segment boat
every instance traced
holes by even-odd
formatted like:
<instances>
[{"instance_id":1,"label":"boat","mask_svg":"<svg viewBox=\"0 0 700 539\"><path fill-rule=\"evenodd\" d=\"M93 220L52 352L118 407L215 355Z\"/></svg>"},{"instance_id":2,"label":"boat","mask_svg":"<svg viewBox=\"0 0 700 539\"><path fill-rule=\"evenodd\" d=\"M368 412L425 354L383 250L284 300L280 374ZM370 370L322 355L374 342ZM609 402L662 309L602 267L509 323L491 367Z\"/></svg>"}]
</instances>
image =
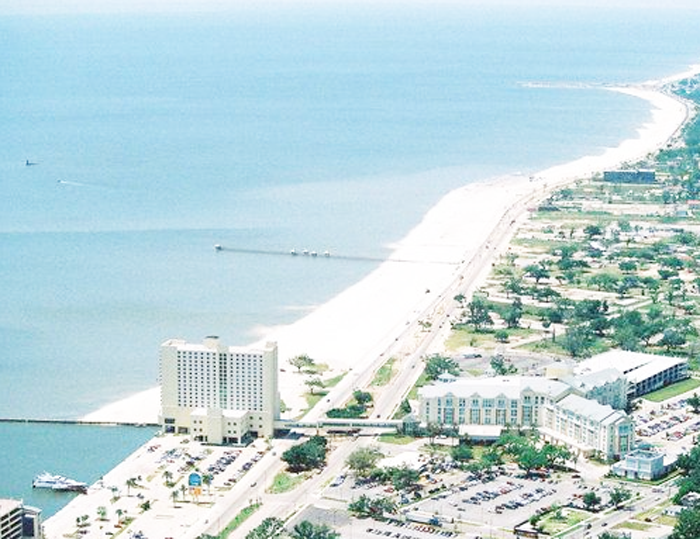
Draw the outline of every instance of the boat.
<instances>
[{"instance_id":1,"label":"boat","mask_svg":"<svg viewBox=\"0 0 700 539\"><path fill-rule=\"evenodd\" d=\"M223 249L222 245L218 244L215 244L214 246L214 250L217 251L222 251Z\"/></svg>"},{"instance_id":2,"label":"boat","mask_svg":"<svg viewBox=\"0 0 700 539\"><path fill-rule=\"evenodd\" d=\"M32 488L45 488L60 491L69 491L85 493L87 492L88 485L86 483L67 478L63 476L43 472L35 477L32 483Z\"/></svg>"}]
</instances>

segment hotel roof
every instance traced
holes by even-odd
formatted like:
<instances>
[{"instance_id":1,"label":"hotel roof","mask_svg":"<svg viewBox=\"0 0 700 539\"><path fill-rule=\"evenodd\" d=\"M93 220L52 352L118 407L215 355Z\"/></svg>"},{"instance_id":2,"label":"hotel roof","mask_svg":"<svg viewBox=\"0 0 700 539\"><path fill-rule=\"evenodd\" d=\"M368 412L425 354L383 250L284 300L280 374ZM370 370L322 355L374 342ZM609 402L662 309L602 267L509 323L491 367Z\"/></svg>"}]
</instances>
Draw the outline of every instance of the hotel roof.
<instances>
[{"instance_id":1,"label":"hotel roof","mask_svg":"<svg viewBox=\"0 0 700 539\"><path fill-rule=\"evenodd\" d=\"M687 359L664 356L655 356L653 361L629 373L627 377L631 383L638 383L666 370L681 364L687 363Z\"/></svg>"},{"instance_id":2,"label":"hotel roof","mask_svg":"<svg viewBox=\"0 0 700 539\"><path fill-rule=\"evenodd\" d=\"M426 398L432 398L451 395L458 397L467 397L478 396L482 398L490 398L505 397L509 399L519 399L523 391L530 390L536 393L548 395L556 400L571 390L566 383L539 377L514 376L510 377L459 378L452 382L438 383L420 388L419 393Z\"/></svg>"},{"instance_id":3,"label":"hotel roof","mask_svg":"<svg viewBox=\"0 0 700 539\"><path fill-rule=\"evenodd\" d=\"M615 410L610 405L601 405L596 401L587 399L578 395L572 394L567 396L557 403L558 408L568 411L595 421L602 424L607 424L615 422L618 418L622 418L627 415L622 412Z\"/></svg>"},{"instance_id":4,"label":"hotel roof","mask_svg":"<svg viewBox=\"0 0 700 539\"><path fill-rule=\"evenodd\" d=\"M564 378L562 380L571 386L581 391L585 392L594 388L603 386L609 383L613 383L625 377L617 368L606 368L604 370L577 375Z\"/></svg>"},{"instance_id":5,"label":"hotel roof","mask_svg":"<svg viewBox=\"0 0 700 539\"><path fill-rule=\"evenodd\" d=\"M576 374L579 375L602 371L612 367L625 374L646 364L652 361L658 356L622 350L610 350L590 358L581 362L576 369Z\"/></svg>"}]
</instances>

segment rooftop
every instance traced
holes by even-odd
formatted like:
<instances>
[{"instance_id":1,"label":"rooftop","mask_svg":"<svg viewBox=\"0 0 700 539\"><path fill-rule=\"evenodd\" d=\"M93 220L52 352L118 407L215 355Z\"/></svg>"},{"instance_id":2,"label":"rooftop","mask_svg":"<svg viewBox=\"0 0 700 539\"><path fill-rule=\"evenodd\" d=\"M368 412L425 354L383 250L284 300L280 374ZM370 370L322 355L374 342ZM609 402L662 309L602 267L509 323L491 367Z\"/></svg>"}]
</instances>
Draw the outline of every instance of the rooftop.
<instances>
[{"instance_id":1,"label":"rooftop","mask_svg":"<svg viewBox=\"0 0 700 539\"><path fill-rule=\"evenodd\" d=\"M588 418L599 423L609 423L614 421L619 418L627 416L623 412L617 411L608 405L601 405L596 401L587 399L578 395L572 394L567 396L557 403L557 407Z\"/></svg>"},{"instance_id":2,"label":"rooftop","mask_svg":"<svg viewBox=\"0 0 700 539\"><path fill-rule=\"evenodd\" d=\"M483 398L491 398L504 397L510 399L519 399L523 391L530 390L536 393L545 394L555 399L559 398L570 390L569 386L562 382L541 377L514 376L511 377L460 378L448 383L438 383L420 388L419 393L426 398L431 398L449 395L460 397L466 397L477 396Z\"/></svg>"}]
</instances>

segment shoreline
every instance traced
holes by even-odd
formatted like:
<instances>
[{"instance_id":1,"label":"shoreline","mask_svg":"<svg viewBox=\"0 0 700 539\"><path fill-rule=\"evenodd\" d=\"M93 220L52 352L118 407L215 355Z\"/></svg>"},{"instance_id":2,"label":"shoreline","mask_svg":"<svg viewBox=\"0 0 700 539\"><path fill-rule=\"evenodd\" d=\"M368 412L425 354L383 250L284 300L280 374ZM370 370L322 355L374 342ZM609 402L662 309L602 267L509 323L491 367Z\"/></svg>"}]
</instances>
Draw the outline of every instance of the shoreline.
<instances>
[{"instance_id":1,"label":"shoreline","mask_svg":"<svg viewBox=\"0 0 700 539\"><path fill-rule=\"evenodd\" d=\"M674 139L690 117L690 107L679 98L664 91L665 85L700 73L700 65L693 65L686 71L661 80L626 86L612 86L605 89L646 100L650 105L652 119L638 128L637 137L624 140L617 146L562 164L553 166L530 176L514 175L469 183L446 194L396 246L390 257L371 273L294 323L272 329L263 341L277 341L279 348L279 385L281 397L288 411L285 416L293 417L306 408L304 379L287 361L298 354L307 354L320 364L329 366L324 379L352 371L356 373L370 364L400 336L406 326L427 309L451 282L459 265L473 257L507 210L526 197L546 193L566 183L617 167L626 162L638 160L658 150ZM109 404L79 419L92 422L143 423L157 422L160 389L154 387Z\"/></svg>"}]
</instances>

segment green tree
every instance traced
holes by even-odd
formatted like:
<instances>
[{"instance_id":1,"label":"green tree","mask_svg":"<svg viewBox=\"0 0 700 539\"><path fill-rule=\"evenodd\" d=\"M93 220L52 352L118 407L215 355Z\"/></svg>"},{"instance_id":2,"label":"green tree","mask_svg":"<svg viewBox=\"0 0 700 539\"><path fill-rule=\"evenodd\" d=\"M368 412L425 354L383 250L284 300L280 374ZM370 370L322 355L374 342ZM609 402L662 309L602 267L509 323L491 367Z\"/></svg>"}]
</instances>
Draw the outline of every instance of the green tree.
<instances>
[{"instance_id":1,"label":"green tree","mask_svg":"<svg viewBox=\"0 0 700 539\"><path fill-rule=\"evenodd\" d=\"M473 459L473 453L472 449L468 444L460 442L458 445L454 446L450 449L450 455L454 461L459 462L464 462L469 461Z\"/></svg>"},{"instance_id":2,"label":"green tree","mask_svg":"<svg viewBox=\"0 0 700 539\"><path fill-rule=\"evenodd\" d=\"M375 468L376 464L384 455L377 447L360 447L352 452L346 459L346 464L353 472L357 477L364 478L368 477L373 469Z\"/></svg>"},{"instance_id":3,"label":"green tree","mask_svg":"<svg viewBox=\"0 0 700 539\"><path fill-rule=\"evenodd\" d=\"M506 323L507 327L512 329L519 327L523 312L523 306L522 301L520 297L516 297L513 301L509 309L506 310L503 315L503 318Z\"/></svg>"},{"instance_id":4,"label":"green tree","mask_svg":"<svg viewBox=\"0 0 700 539\"><path fill-rule=\"evenodd\" d=\"M426 358L425 374L428 380L436 380L442 374L446 372L455 376L459 376L460 370L458 363L451 358L439 355L440 354L435 354Z\"/></svg>"},{"instance_id":5,"label":"green tree","mask_svg":"<svg viewBox=\"0 0 700 539\"><path fill-rule=\"evenodd\" d=\"M398 491L412 491L418 489L418 482L421 474L416 470L407 466L401 466L399 467L393 467L388 469L389 476L393 486Z\"/></svg>"},{"instance_id":6,"label":"green tree","mask_svg":"<svg viewBox=\"0 0 700 539\"><path fill-rule=\"evenodd\" d=\"M340 537L340 535L327 525L323 524L317 525L305 520L294 526L293 530L290 535L292 539L336 539Z\"/></svg>"},{"instance_id":7,"label":"green tree","mask_svg":"<svg viewBox=\"0 0 700 539\"><path fill-rule=\"evenodd\" d=\"M566 332L561 342L564 349L568 351L571 356L575 358L585 356L594 344L594 336L593 332L587 324L577 324L569 327Z\"/></svg>"},{"instance_id":8,"label":"green tree","mask_svg":"<svg viewBox=\"0 0 700 539\"><path fill-rule=\"evenodd\" d=\"M287 464L290 471L295 473L297 472L310 470L316 468L320 468L324 465L327 451L327 440L320 436L314 436L306 442L293 446L284 452L281 457Z\"/></svg>"},{"instance_id":9,"label":"green tree","mask_svg":"<svg viewBox=\"0 0 700 539\"><path fill-rule=\"evenodd\" d=\"M106 506L97 506L96 512L97 510L98 519L102 521L107 520L107 510Z\"/></svg>"},{"instance_id":10,"label":"green tree","mask_svg":"<svg viewBox=\"0 0 700 539\"><path fill-rule=\"evenodd\" d=\"M672 533L669 537L669 539L697 539L700 535L700 508L689 508L682 510L678 517Z\"/></svg>"},{"instance_id":11,"label":"green tree","mask_svg":"<svg viewBox=\"0 0 700 539\"><path fill-rule=\"evenodd\" d=\"M528 276L535 280L535 284L539 284L540 280L549 278L550 276L549 270L542 264L532 264L525 266L524 271L525 276Z\"/></svg>"},{"instance_id":12,"label":"green tree","mask_svg":"<svg viewBox=\"0 0 700 539\"><path fill-rule=\"evenodd\" d=\"M698 397L697 393L692 393L694 394L686 399L687 405L691 407L693 413L700 413L700 397Z\"/></svg>"},{"instance_id":13,"label":"green tree","mask_svg":"<svg viewBox=\"0 0 700 539\"><path fill-rule=\"evenodd\" d=\"M412 409L409 401L406 397L401 403L399 407L399 413L400 413L402 417L404 417L412 413Z\"/></svg>"},{"instance_id":14,"label":"green tree","mask_svg":"<svg viewBox=\"0 0 700 539\"><path fill-rule=\"evenodd\" d=\"M467 304L467 322L473 325L476 332L481 331L482 328L487 325L493 325L493 320L490 314L487 301L483 297L475 295L472 299L472 301Z\"/></svg>"},{"instance_id":15,"label":"green tree","mask_svg":"<svg viewBox=\"0 0 700 539\"><path fill-rule=\"evenodd\" d=\"M284 522L280 519L276 517L268 517L263 520L259 526L252 530L246 535L246 539L274 539L282 536L284 529Z\"/></svg>"},{"instance_id":16,"label":"green tree","mask_svg":"<svg viewBox=\"0 0 700 539\"><path fill-rule=\"evenodd\" d=\"M510 363L510 361L507 361L502 354L495 354L490 360L490 366L494 373L499 376L503 376L517 373L517 368Z\"/></svg>"},{"instance_id":17,"label":"green tree","mask_svg":"<svg viewBox=\"0 0 700 539\"><path fill-rule=\"evenodd\" d=\"M357 404L364 406L368 406L373 400L372 394L368 392L359 390L355 390L353 393L353 397Z\"/></svg>"},{"instance_id":18,"label":"green tree","mask_svg":"<svg viewBox=\"0 0 700 539\"><path fill-rule=\"evenodd\" d=\"M125 483L127 488L127 496L130 496L130 492L131 488L135 488L138 486L137 479L133 477L127 479Z\"/></svg>"},{"instance_id":19,"label":"green tree","mask_svg":"<svg viewBox=\"0 0 700 539\"><path fill-rule=\"evenodd\" d=\"M397 506L392 500L384 496L380 496L373 498L371 498L363 493L358 499L351 501L348 505L348 510L353 513L359 516L374 517L380 518L387 513L392 514L396 512Z\"/></svg>"},{"instance_id":20,"label":"green tree","mask_svg":"<svg viewBox=\"0 0 700 539\"><path fill-rule=\"evenodd\" d=\"M523 449L517 457L517 463L520 468L524 470L527 476L529 476L532 470L545 467L547 463L545 456L543 453L532 445L529 445Z\"/></svg>"},{"instance_id":21,"label":"green tree","mask_svg":"<svg viewBox=\"0 0 700 539\"><path fill-rule=\"evenodd\" d=\"M304 381L305 384L309 389L311 395L315 395L315 388L321 388L325 387L324 383L318 375L313 377L309 378Z\"/></svg>"},{"instance_id":22,"label":"green tree","mask_svg":"<svg viewBox=\"0 0 700 539\"><path fill-rule=\"evenodd\" d=\"M500 343L507 343L508 341L509 336L507 330L503 329L502 329L495 331L494 336L495 340Z\"/></svg>"},{"instance_id":23,"label":"green tree","mask_svg":"<svg viewBox=\"0 0 700 539\"><path fill-rule=\"evenodd\" d=\"M315 361L311 357L306 354L302 354L295 356L288 360L290 364L298 369L298 372L300 372L304 369L310 368L315 365Z\"/></svg>"},{"instance_id":24,"label":"green tree","mask_svg":"<svg viewBox=\"0 0 700 539\"><path fill-rule=\"evenodd\" d=\"M587 491L582 497L582 501L585 507L588 511L594 510L599 506L602 500L595 492L591 491Z\"/></svg>"},{"instance_id":25,"label":"green tree","mask_svg":"<svg viewBox=\"0 0 700 539\"><path fill-rule=\"evenodd\" d=\"M615 508L619 508L624 502L631 498L632 492L628 489L620 486L616 486L609 494L610 498L610 502Z\"/></svg>"}]
</instances>

